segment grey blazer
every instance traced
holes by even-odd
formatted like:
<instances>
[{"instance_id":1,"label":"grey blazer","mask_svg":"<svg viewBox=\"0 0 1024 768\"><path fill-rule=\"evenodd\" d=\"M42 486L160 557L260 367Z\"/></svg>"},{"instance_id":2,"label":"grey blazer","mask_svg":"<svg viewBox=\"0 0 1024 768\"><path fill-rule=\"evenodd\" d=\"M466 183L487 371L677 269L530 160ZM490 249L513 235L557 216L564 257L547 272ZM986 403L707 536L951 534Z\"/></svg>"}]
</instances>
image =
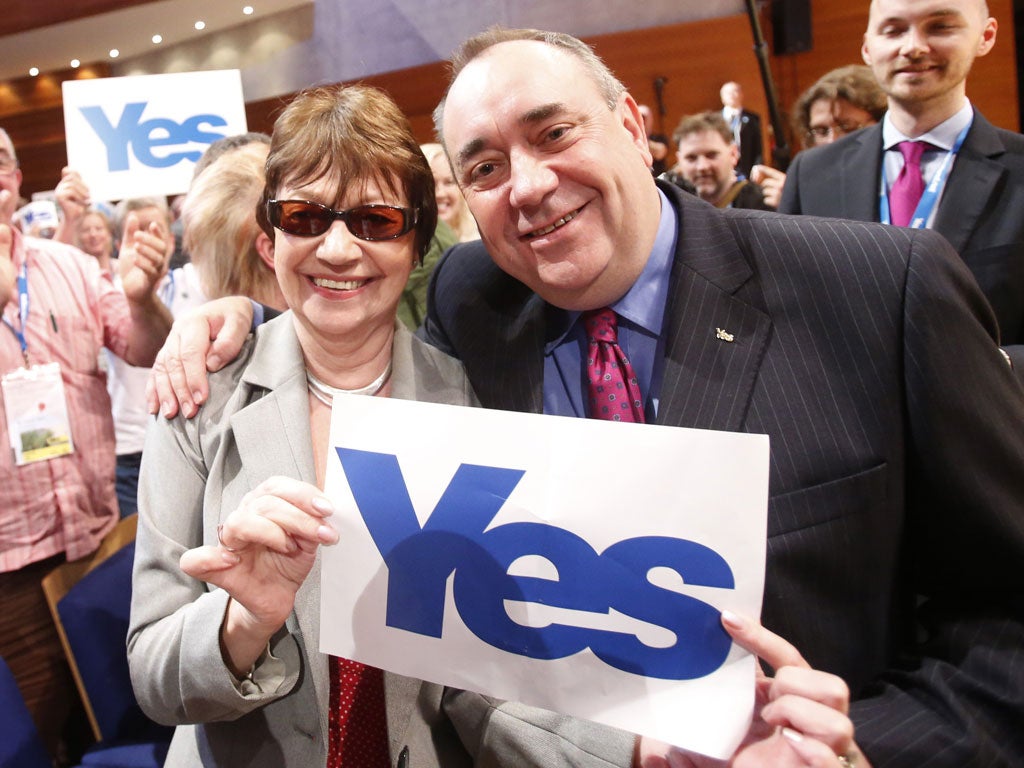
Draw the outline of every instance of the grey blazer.
<instances>
[{"instance_id":1,"label":"grey blazer","mask_svg":"<svg viewBox=\"0 0 1024 768\"><path fill-rule=\"evenodd\" d=\"M240 689L222 661L218 634L228 595L188 577L177 567L181 554L189 548L216 541L216 527L248 491L271 475L285 475L315 483L304 364L289 312L262 326L231 365L212 377L210 398L195 420L158 420L148 435L140 483L140 508L128 653L133 683L141 706L153 719L178 726L166 764L170 768L199 766L246 767L321 766L325 764L329 683L326 657L319 653L319 561L297 595L295 610L272 644L273 659L257 671L256 679L282 679L274 691L243 683ZM575 722L551 713L389 674L385 678L388 727L393 765L432 766L558 764L548 757L565 753L564 765L589 764L560 732L577 728L595 733L588 741L627 766L632 736ZM392 397L471 406L478 403L459 363L415 338L398 323L393 352ZM588 762L594 766L612 765L601 757Z\"/></svg>"},{"instance_id":2,"label":"grey blazer","mask_svg":"<svg viewBox=\"0 0 1024 768\"><path fill-rule=\"evenodd\" d=\"M946 237L967 265L996 313L1002 341L1020 373L1024 376L1024 136L995 127L976 110L974 121L950 175L936 215L934 230ZM881 123L862 130L832 144L798 154L789 170L778 212L815 215L878 222L882 135Z\"/></svg>"}]
</instances>

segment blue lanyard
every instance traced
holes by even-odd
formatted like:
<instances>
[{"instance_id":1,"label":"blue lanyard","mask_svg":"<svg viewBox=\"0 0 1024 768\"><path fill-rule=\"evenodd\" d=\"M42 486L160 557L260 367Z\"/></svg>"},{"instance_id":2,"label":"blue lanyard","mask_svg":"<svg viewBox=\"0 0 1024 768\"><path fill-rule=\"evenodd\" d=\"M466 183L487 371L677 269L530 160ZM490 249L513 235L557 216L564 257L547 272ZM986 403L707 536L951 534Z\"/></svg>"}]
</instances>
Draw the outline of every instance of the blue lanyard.
<instances>
[{"instance_id":1,"label":"blue lanyard","mask_svg":"<svg viewBox=\"0 0 1024 768\"><path fill-rule=\"evenodd\" d=\"M924 191L908 226L912 228L923 228L929 219L936 204L940 193L943 189L954 159L960 150L973 121L963 128L957 137L952 148L947 152L942 164ZM881 223L886 224L891 224L888 186L885 169L885 162L883 157L882 166L882 177L879 214Z\"/></svg>"},{"instance_id":2,"label":"blue lanyard","mask_svg":"<svg viewBox=\"0 0 1024 768\"><path fill-rule=\"evenodd\" d=\"M23 264L17 279L17 283L19 298L19 313L20 329L15 329L11 323L4 317L3 322L12 332L18 340L26 366L28 366L27 341L24 331L26 327L29 311L29 299L27 275L27 259Z\"/></svg>"}]
</instances>

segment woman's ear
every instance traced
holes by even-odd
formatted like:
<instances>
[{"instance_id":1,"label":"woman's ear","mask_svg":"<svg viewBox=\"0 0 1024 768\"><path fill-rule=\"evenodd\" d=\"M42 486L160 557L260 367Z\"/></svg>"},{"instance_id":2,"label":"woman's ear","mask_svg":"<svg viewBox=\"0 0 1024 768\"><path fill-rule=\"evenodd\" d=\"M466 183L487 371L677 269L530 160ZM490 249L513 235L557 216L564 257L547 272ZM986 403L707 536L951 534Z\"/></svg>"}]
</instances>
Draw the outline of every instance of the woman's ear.
<instances>
[{"instance_id":1,"label":"woman's ear","mask_svg":"<svg viewBox=\"0 0 1024 768\"><path fill-rule=\"evenodd\" d=\"M263 232L259 231L255 243L256 249L265 265L273 272L275 271L274 250L274 241Z\"/></svg>"}]
</instances>

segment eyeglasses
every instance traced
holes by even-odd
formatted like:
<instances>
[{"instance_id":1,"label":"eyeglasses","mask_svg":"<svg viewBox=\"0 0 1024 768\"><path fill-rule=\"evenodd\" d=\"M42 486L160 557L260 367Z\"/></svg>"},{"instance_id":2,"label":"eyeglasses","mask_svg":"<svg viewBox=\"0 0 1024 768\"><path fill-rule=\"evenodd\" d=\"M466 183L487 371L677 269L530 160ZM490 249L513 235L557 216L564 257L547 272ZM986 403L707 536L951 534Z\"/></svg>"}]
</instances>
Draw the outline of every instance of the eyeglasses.
<instances>
[{"instance_id":1,"label":"eyeglasses","mask_svg":"<svg viewBox=\"0 0 1024 768\"><path fill-rule=\"evenodd\" d=\"M0 156L0 173L11 173L18 168L18 163L16 159L5 154L5 155Z\"/></svg>"},{"instance_id":2,"label":"eyeglasses","mask_svg":"<svg viewBox=\"0 0 1024 768\"><path fill-rule=\"evenodd\" d=\"M816 143L823 140L840 138L861 128L865 127L866 123L854 123L839 123L828 126L818 126L810 128L806 134L809 141Z\"/></svg>"},{"instance_id":3,"label":"eyeglasses","mask_svg":"<svg viewBox=\"0 0 1024 768\"><path fill-rule=\"evenodd\" d=\"M314 237L324 234L332 225L335 220L342 220L354 236L363 240L372 241L395 239L409 232L415 225L418 217L415 209L379 204L364 205L340 211L318 203L302 200L269 200L267 206L268 219L273 226L288 234L303 237Z\"/></svg>"}]
</instances>

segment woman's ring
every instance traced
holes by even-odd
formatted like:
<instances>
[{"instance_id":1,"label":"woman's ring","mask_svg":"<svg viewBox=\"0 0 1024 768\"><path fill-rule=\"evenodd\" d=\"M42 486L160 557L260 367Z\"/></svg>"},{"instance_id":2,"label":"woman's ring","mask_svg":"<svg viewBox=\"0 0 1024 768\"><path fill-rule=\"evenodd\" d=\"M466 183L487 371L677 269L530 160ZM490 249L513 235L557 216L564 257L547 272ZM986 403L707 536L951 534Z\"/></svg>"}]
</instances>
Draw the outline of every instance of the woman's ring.
<instances>
[{"instance_id":1,"label":"woman's ring","mask_svg":"<svg viewBox=\"0 0 1024 768\"><path fill-rule=\"evenodd\" d=\"M233 553L237 551L236 548L231 547L226 545L222 537L223 524L218 524L216 529L218 544L226 550ZM847 765L852 765L852 763L848 763ZM841 757L841 762L844 758Z\"/></svg>"},{"instance_id":2,"label":"woman's ring","mask_svg":"<svg viewBox=\"0 0 1024 768\"><path fill-rule=\"evenodd\" d=\"M857 762L857 752L849 752L838 756L838 762L841 768L854 768Z\"/></svg>"}]
</instances>

